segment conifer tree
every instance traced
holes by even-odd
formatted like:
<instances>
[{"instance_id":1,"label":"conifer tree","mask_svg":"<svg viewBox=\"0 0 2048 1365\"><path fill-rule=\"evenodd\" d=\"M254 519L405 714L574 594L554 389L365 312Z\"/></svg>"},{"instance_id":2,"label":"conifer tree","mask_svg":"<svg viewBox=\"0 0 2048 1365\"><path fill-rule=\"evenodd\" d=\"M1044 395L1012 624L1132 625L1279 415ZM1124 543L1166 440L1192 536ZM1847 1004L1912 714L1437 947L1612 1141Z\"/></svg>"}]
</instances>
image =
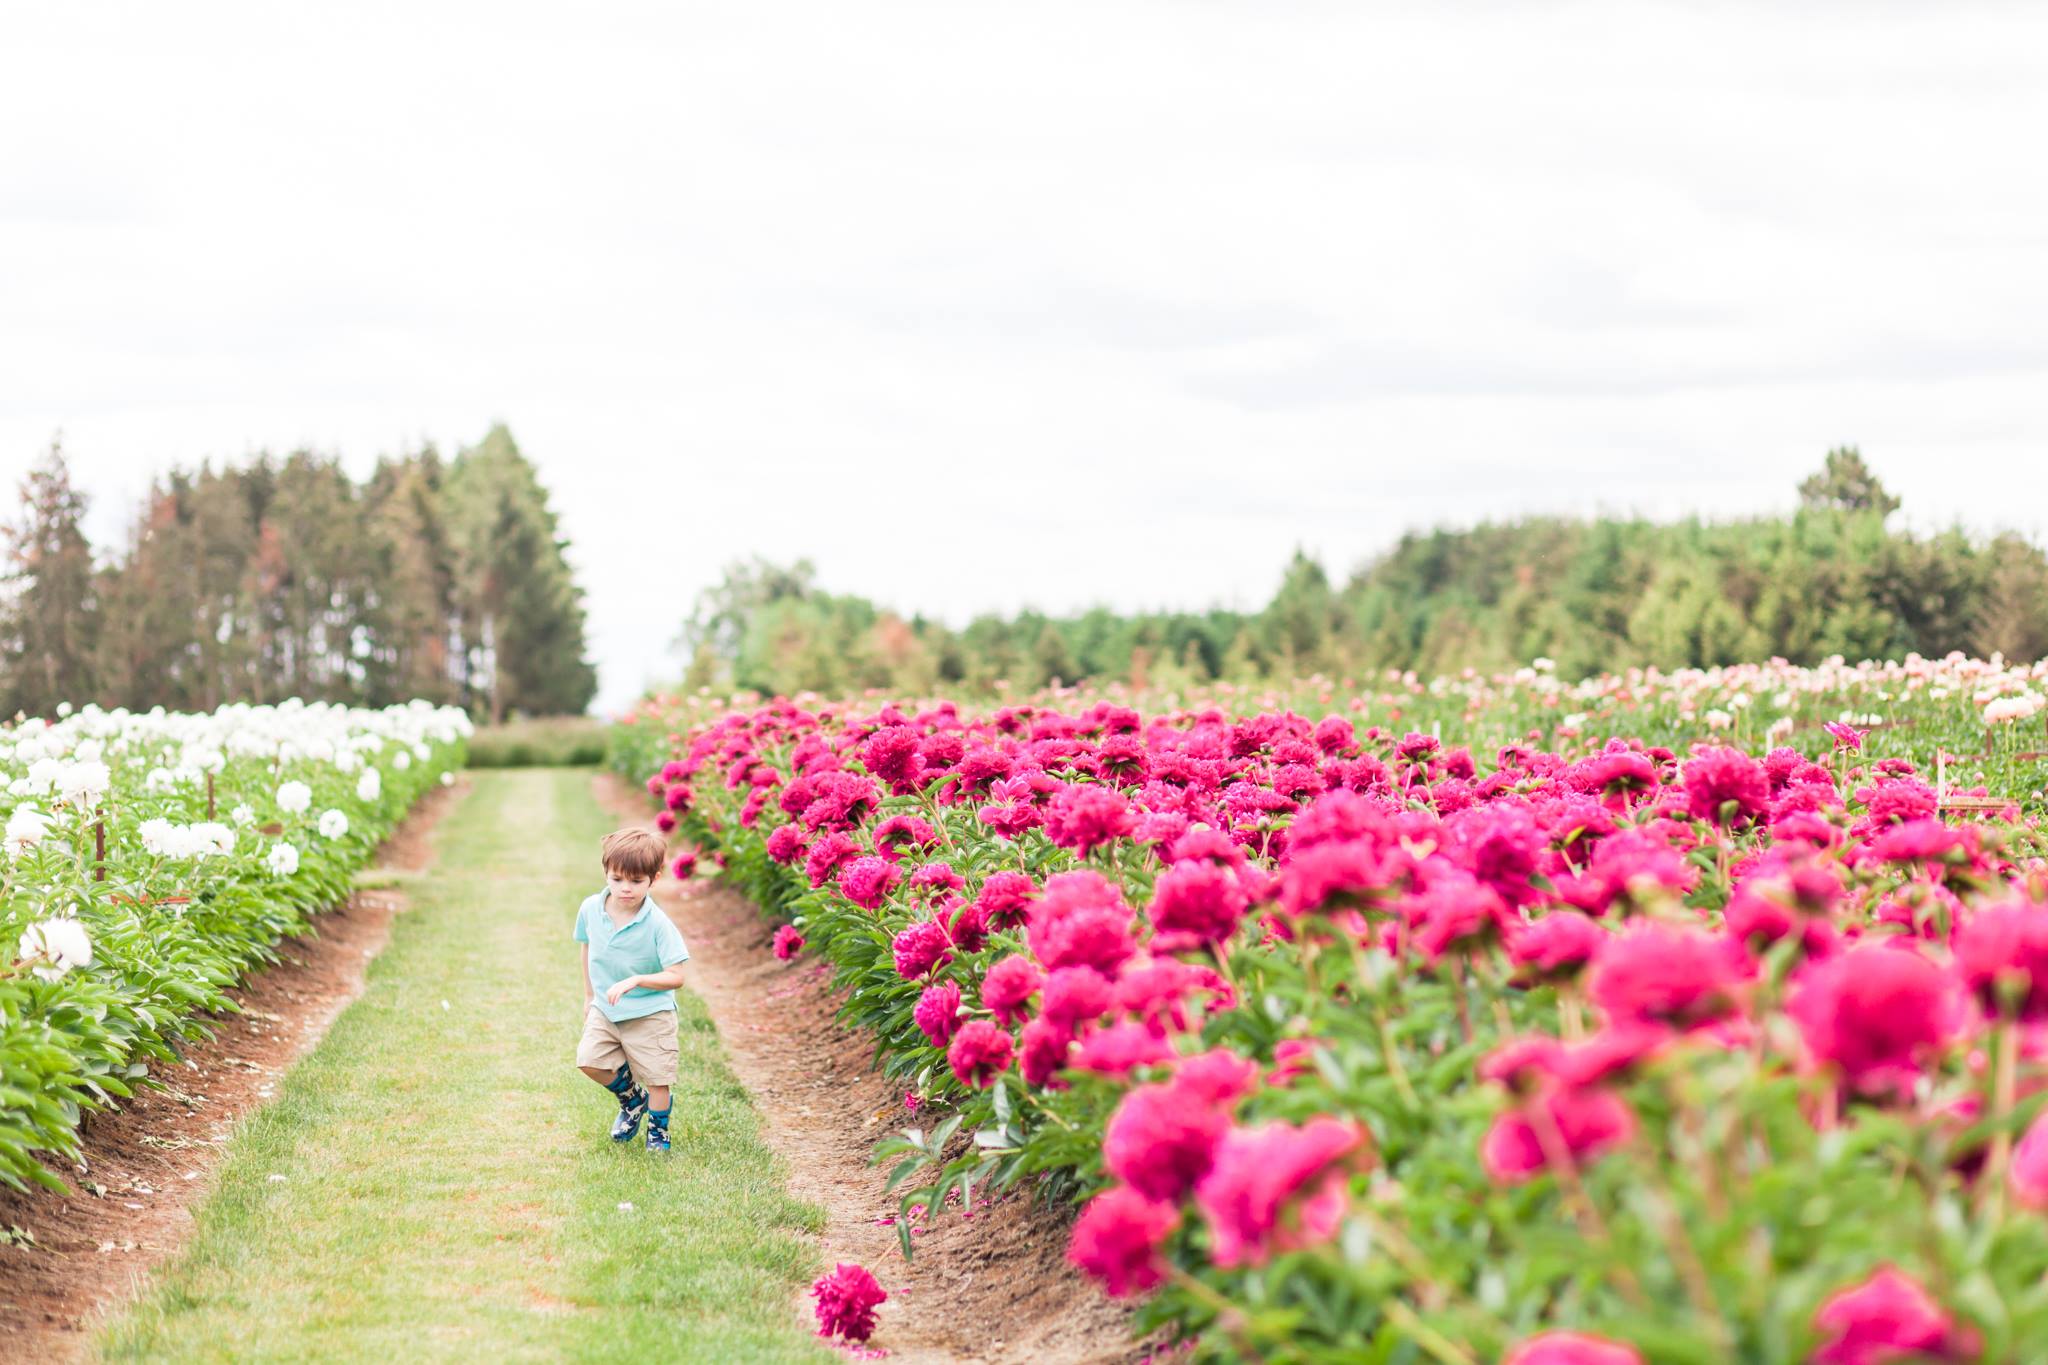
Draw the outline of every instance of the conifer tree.
<instances>
[{"instance_id":1,"label":"conifer tree","mask_svg":"<svg viewBox=\"0 0 2048 1365\"><path fill-rule=\"evenodd\" d=\"M511 713L558 714L584 711L597 690L595 669L586 656L584 603L565 556L568 542L558 536L556 520L535 472L501 423L477 445L458 454L445 483L446 519L453 549L454 589L464 647L462 680L469 705L496 722Z\"/></svg>"},{"instance_id":2,"label":"conifer tree","mask_svg":"<svg viewBox=\"0 0 2048 1365\"><path fill-rule=\"evenodd\" d=\"M60 443L56 441L21 481L19 519L7 525L4 585L0 585L0 667L5 686L0 712L49 716L58 704L90 697L95 686L94 663L98 617L92 553L81 526L88 499L73 486Z\"/></svg>"}]
</instances>

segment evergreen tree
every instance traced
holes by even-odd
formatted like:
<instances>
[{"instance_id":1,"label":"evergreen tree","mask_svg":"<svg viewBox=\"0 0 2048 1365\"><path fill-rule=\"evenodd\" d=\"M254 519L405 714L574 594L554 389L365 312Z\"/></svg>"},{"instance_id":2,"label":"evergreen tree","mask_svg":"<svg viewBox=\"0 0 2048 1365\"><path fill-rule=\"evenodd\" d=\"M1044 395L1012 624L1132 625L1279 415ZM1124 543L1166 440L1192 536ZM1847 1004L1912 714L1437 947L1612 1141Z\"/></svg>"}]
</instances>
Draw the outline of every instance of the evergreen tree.
<instances>
[{"instance_id":1,"label":"evergreen tree","mask_svg":"<svg viewBox=\"0 0 2048 1365\"><path fill-rule=\"evenodd\" d=\"M1855 446L1831 449L1826 455L1823 469L1801 483L1799 489L1802 505L1813 508L1832 508L1852 513L1871 512L1883 519L1899 508L1899 499L1888 492L1868 467Z\"/></svg>"},{"instance_id":2,"label":"evergreen tree","mask_svg":"<svg viewBox=\"0 0 2048 1365\"><path fill-rule=\"evenodd\" d=\"M464 646L461 678L468 704L496 723L510 714L564 714L584 711L597 690L595 670L586 655L584 600L566 558L567 541L558 537L557 522L532 466L519 451L508 429L500 423L476 446L458 454L445 482L446 516L453 551L454 589Z\"/></svg>"},{"instance_id":3,"label":"evergreen tree","mask_svg":"<svg viewBox=\"0 0 2048 1365\"><path fill-rule=\"evenodd\" d=\"M42 460L30 469L20 485L20 519L6 527L5 579L0 581L0 682L4 682L0 712L49 716L60 703L88 701L94 693L98 615L92 553L81 526L88 499L73 486L60 443L54 441Z\"/></svg>"}]
</instances>

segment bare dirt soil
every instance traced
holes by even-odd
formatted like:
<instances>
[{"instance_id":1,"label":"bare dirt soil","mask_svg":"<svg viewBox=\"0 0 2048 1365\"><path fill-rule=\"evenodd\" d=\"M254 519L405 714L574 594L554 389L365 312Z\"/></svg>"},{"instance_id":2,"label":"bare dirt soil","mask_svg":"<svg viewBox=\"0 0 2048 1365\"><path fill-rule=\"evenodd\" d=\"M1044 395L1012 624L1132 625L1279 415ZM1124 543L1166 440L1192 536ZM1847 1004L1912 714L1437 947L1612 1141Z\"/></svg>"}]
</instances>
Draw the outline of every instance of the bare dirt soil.
<instances>
[{"instance_id":1,"label":"bare dirt soil","mask_svg":"<svg viewBox=\"0 0 2048 1365\"><path fill-rule=\"evenodd\" d=\"M656 888L657 900L684 934L691 952L687 985L706 1001L733 1070L762 1113L769 1143L789 1168L791 1192L827 1210L821 1246L825 1263L852 1262L868 1267L888 1293L870 1348L901 1362L1119 1362L1141 1358L1124 1313L1063 1260L1071 1216L1016 1196L965 1212L949 1208L916 1227L913 1259L905 1262L894 1222L898 1200L884 1189L887 1170L871 1162L876 1140L917 1121L905 1112L902 1091L873 1069L871 1045L834 1018L838 1002L825 965L805 958L782 964L771 953L772 927L752 903L716 881L677 882L664 876ZM651 827L643 792L607 773L596 779L598 798L624 822ZM811 1304L806 1294L791 1309L811 1320Z\"/></svg>"},{"instance_id":2,"label":"bare dirt soil","mask_svg":"<svg viewBox=\"0 0 2048 1365\"><path fill-rule=\"evenodd\" d=\"M156 1082L114 1110L89 1116L82 1128L83 1161L67 1174L72 1193L0 1191L0 1232L18 1226L34 1240L0 1245L0 1360L72 1360L83 1354L99 1315L131 1298L149 1270L180 1248L194 1227L190 1208L205 1194L237 1119L268 1101L283 1070L320 1040L335 1018L362 990L366 965L385 944L392 919L406 904L395 888L357 891L346 904L316 917L308 934L279 944L280 960L229 992L242 1012L210 1016L212 1036L180 1047L180 1062L155 1073ZM380 847L376 867L405 872L423 871L431 860L430 832L468 789L460 779L454 787L432 789Z\"/></svg>"}]
</instances>

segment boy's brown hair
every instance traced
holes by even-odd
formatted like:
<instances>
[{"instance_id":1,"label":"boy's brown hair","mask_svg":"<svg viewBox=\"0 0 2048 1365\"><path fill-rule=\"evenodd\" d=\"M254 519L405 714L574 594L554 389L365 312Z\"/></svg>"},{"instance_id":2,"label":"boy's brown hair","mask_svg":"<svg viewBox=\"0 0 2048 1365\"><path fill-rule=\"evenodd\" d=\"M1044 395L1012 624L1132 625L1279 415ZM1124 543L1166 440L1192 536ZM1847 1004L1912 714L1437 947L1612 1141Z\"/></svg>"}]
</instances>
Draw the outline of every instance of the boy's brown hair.
<instances>
[{"instance_id":1,"label":"boy's brown hair","mask_svg":"<svg viewBox=\"0 0 2048 1365\"><path fill-rule=\"evenodd\" d=\"M629 877L645 877L651 881L658 878L666 858L666 842L658 835L641 827L616 830L601 841L601 861L605 870Z\"/></svg>"}]
</instances>

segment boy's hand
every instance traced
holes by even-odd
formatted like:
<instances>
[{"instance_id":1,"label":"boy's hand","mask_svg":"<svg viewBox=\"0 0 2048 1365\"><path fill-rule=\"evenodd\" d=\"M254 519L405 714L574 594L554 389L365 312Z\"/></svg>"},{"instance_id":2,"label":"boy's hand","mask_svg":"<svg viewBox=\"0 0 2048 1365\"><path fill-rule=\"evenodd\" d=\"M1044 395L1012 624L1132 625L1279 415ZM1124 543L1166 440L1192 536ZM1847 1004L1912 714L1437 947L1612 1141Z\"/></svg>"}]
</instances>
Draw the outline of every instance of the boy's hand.
<instances>
[{"instance_id":1,"label":"boy's hand","mask_svg":"<svg viewBox=\"0 0 2048 1365\"><path fill-rule=\"evenodd\" d=\"M641 984L641 977L633 976L620 981L608 988L606 995L609 1004L616 1005L625 994Z\"/></svg>"}]
</instances>

